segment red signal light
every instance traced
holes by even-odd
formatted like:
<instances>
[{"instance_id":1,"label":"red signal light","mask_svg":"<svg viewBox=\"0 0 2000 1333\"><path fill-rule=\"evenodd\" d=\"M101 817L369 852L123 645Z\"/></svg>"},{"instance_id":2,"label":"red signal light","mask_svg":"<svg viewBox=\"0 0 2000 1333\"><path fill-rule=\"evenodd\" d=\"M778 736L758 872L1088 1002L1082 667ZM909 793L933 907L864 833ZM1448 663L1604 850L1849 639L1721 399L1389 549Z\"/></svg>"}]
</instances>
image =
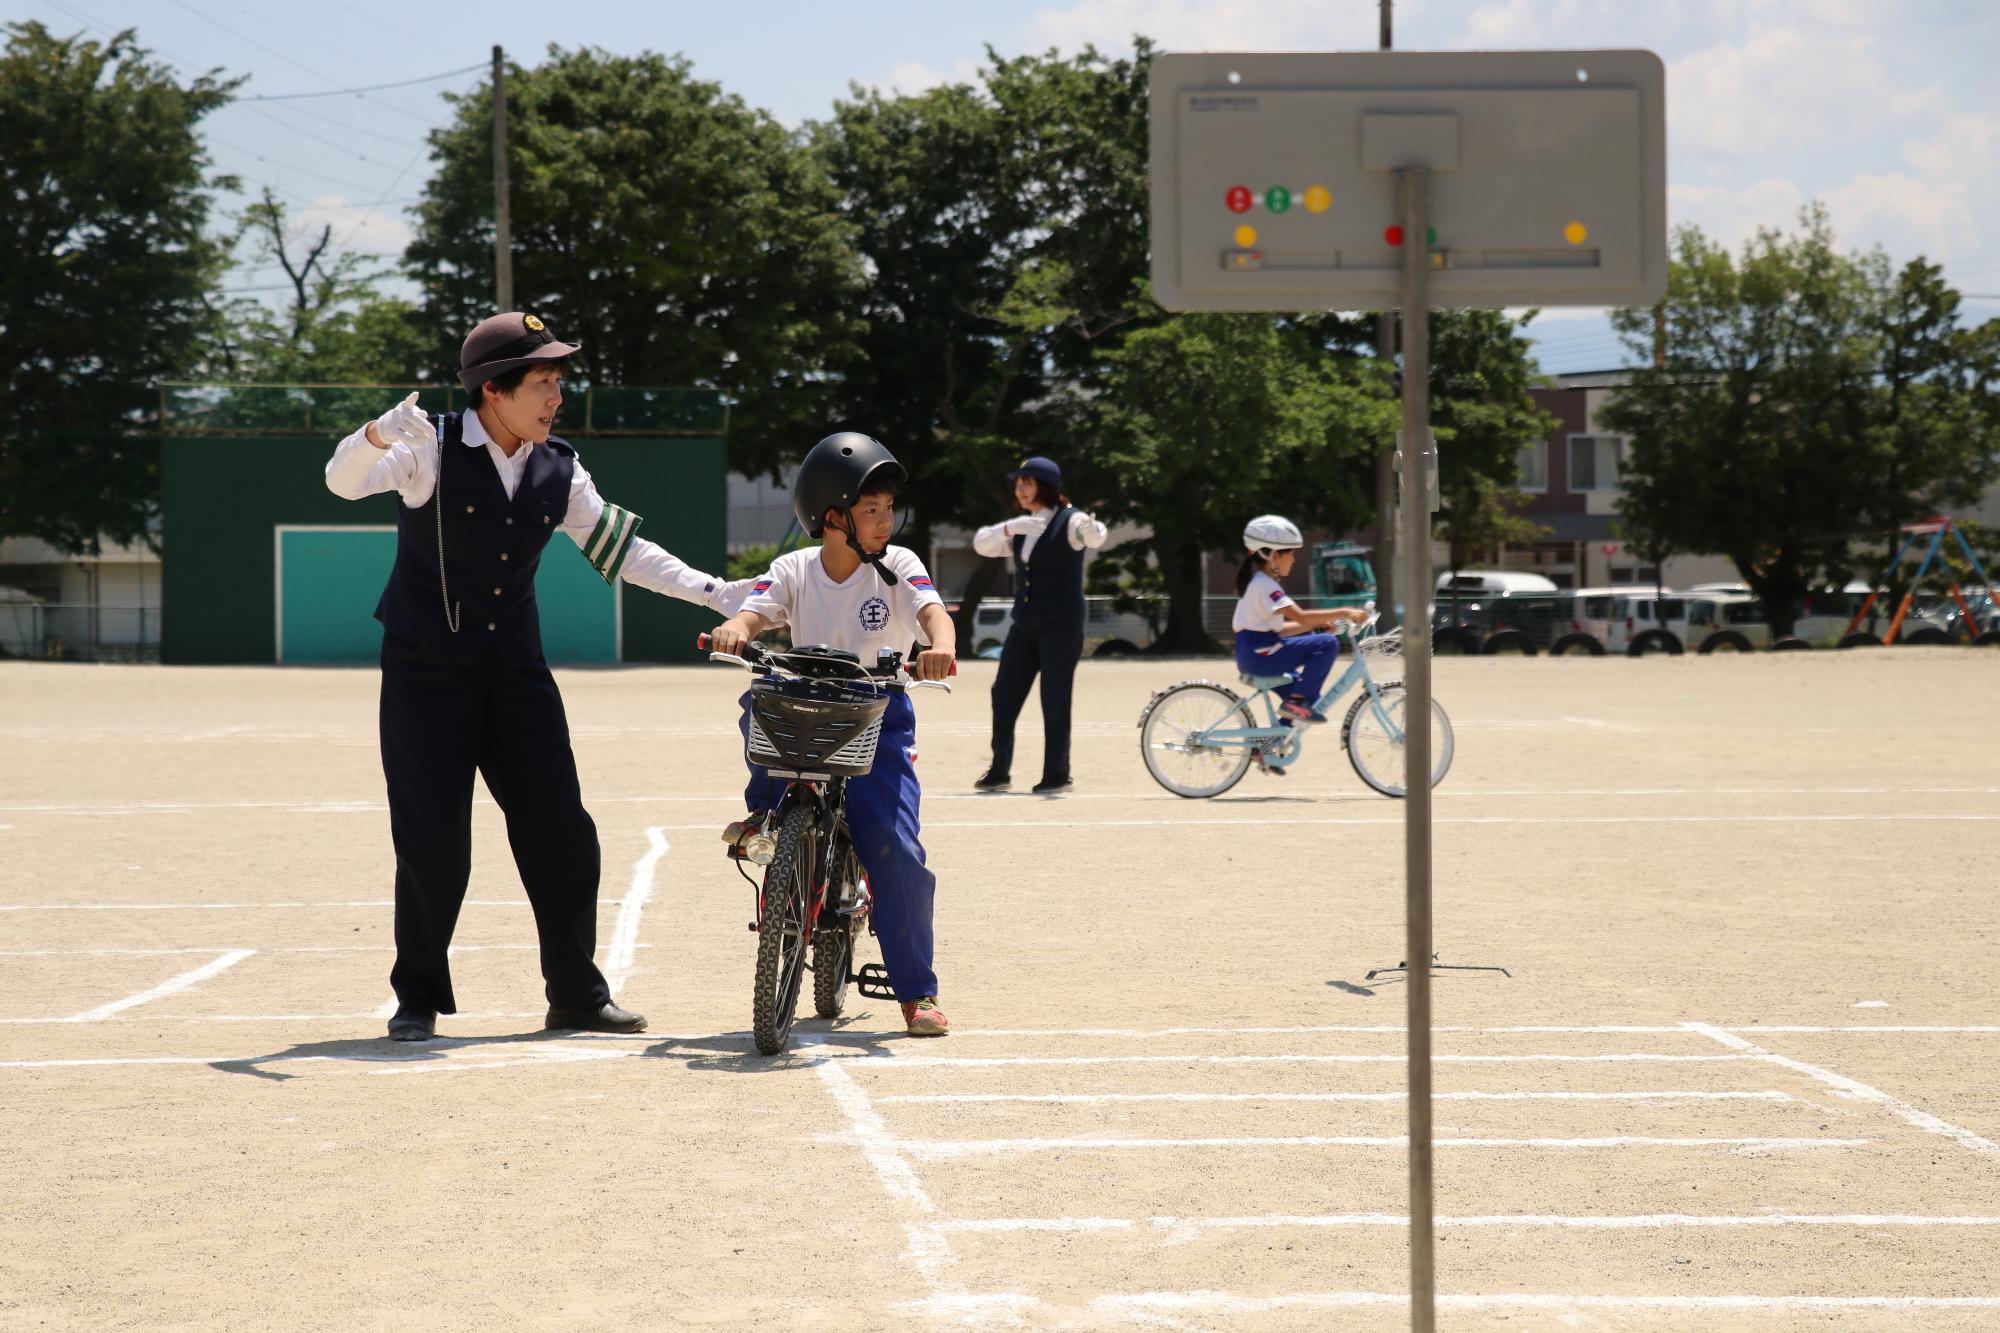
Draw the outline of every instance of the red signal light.
<instances>
[{"instance_id":1,"label":"red signal light","mask_svg":"<svg viewBox=\"0 0 2000 1333\"><path fill-rule=\"evenodd\" d=\"M1226 205L1230 211L1238 214L1248 212L1252 205L1252 194L1247 187L1239 185L1229 189L1226 196Z\"/></svg>"}]
</instances>

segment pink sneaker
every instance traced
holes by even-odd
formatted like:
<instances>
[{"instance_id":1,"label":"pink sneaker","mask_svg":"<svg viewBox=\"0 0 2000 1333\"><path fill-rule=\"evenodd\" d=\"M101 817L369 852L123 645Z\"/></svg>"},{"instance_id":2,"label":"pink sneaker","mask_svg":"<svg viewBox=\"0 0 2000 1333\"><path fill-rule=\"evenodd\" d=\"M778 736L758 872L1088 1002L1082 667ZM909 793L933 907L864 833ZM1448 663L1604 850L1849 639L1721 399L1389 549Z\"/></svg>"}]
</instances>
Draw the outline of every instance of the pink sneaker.
<instances>
[{"instance_id":1,"label":"pink sneaker","mask_svg":"<svg viewBox=\"0 0 2000 1333\"><path fill-rule=\"evenodd\" d=\"M935 996L927 996L911 1001L902 1001L901 1006L908 1034L912 1036L943 1036L949 1033L949 1020L937 1005Z\"/></svg>"}]
</instances>

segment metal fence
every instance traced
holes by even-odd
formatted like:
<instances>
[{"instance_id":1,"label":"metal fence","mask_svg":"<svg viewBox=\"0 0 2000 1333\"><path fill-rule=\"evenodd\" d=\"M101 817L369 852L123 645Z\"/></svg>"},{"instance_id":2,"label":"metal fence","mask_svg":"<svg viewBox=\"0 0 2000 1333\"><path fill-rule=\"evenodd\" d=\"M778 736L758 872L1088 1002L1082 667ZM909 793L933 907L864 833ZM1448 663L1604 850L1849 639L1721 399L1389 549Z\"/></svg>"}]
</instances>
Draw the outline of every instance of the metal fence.
<instances>
[{"instance_id":1,"label":"metal fence","mask_svg":"<svg viewBox=\"0 0 2000 1333\"><path fill-rule=\"evenodd\" d=\"M0 601L0 658L101 661L159 661L162 612L159 606L126 606L12 600Z\"/></svg>"},{"instance_id":2,"label":"metal fence","mask_svg":"<svg viewBox=\"0 0 2000 1333\"><path fill-rule=\"evenodd\" d=\"M159 429L168 434L235 435L344 435L414 390L420 407L429 412L460 410L468 404L464 390L455 384L246 384L170 382L158 386ZM599 436L714 436L727 434L729 408L719 393L708 389L620 386L566 390L559 432Z\"/></svg>"}]
</instances>

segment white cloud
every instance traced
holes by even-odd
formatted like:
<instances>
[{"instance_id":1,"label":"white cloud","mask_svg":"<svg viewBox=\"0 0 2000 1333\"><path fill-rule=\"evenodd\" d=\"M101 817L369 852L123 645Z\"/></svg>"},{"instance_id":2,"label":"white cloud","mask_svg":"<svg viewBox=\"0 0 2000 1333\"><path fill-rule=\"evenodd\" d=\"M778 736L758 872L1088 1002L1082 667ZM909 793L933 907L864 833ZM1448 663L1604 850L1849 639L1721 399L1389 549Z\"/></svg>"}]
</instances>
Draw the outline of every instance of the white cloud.
<instances>
[{"instance_id":1,"label":"white cloud","mask_svg":"<svg viewBox=\"0 0 2000 1333\"><path fill-rule=\"evenodd\" d=\"M414 238L399 206L371 207L366 203L350 204L345 195L324 194L289 214L290 230L288 245L297 259L325 227L330 227L333 253L353 252L386 258L399 258Z\"/></svg>"},{"instance_id":2,"label":"white cloud","mask_svg":"<svg viewBox=\"0 0 2000 1333\"><path fill-rule=\"evenodd\" d=\"M1741 189L1718 186L1669 185L1669 226L1696 224L1712 239L1734 252L1763 226L1787 231L1795 225L1800 208L1809 200L1805 190L1788 178L1765 178Z\"/></svg>"},{"instance_id":3,"label":"white cloud","mask_svg":"<svg viewBox=\"0 0 2000 1333\"><path fill-rule=\"evenodd\" d=\"M907 62L896 65L887 74L875 79L861 81L863 86L875 89L886 95L915 95L946 84L963 83L978 83L981 62L970 59L960 59L953 62L948 72L922 62Z\"/></svg>"}]
</instances>

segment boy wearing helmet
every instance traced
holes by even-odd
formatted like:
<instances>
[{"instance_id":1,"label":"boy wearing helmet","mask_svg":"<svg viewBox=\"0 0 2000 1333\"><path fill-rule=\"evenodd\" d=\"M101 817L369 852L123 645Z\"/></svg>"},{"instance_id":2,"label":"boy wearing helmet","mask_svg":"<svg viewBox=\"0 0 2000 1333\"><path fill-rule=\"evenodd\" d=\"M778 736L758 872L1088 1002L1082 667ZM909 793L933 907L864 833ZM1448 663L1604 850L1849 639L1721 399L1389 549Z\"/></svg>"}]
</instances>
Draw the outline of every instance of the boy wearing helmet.
<instances>
[{"instance_id":1,"label":"boy wearing helmet","mask_svg":"<svg viewBox=\"0 0 2000 1333\"><path fill-rule=\"evenodd\" d=\"M1235 578L1240 597L1232 619L1238 668L1246 674L1264 676L1294 675L1294 684L1279 709L1282 715L1293 722L1322 723L1329 719L1314 706L1337 657L1339 639L1324 628L1343 621L1361 622L1367 615L1354 607L1308 612L1298 607L1279 582L1289 575L1303 539L1297 525L1278 515L1261 515L1249 521L1242 536L1248 553Z\"/></svg>"},{"instance_id":2,"label":"boy wearing helmet","mask_svg":"<svg viewBox=\"0 0 2000 1333\"><path fill-rule=\"evenodd\" d=\"M794 510L802 527L822 544L783 554L753 586L740 611L712 632L712 647L732 654L769 629L789 624L793 642L840 648L872 663L878 649L904 650L917 639L927 643L909 664L912 674L923 680L944 680L955 663L955 628L918 555L892 544L895 487L908 475L886 447L866 435L844 431L821 440L802 462L793 486ZM874 929L909 1032L912 1036L944 1036L950 1025L937 1004L932 925L935 881L919 839L920 789L914 770L915 714L906 692L891 694L872 771L847 785L847 820L872 891ZM781 793L763 769L753 766L745 804L753 811L770 810Z\"/></svg>"}]
</instances>

